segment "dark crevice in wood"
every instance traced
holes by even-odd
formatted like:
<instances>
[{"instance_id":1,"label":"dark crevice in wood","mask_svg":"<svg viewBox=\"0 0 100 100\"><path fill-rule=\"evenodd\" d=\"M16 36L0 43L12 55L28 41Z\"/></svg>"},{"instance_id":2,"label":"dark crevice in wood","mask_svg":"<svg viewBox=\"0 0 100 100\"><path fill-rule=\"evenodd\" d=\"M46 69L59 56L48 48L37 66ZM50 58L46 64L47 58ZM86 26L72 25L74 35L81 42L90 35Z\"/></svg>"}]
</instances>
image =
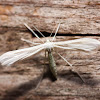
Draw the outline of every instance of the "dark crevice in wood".
<instances>
[{"instance_id":1,"label":"dark crevice in wood","mask_svg":"<svg viewBox=\"0 0 100 100\"><path fill-rule=\"evenodd\" d=\"M9 31L16 31L14 32L18 31L19 33L22 32L27 32L31 33L33 37L35 37L30 31L24 28L18 27L14 27L2 26L4 27L0 28L0 34L2 34ZM64 34L66 33L57 33L57 36L100 36L100 33L96 34L88 34L90 33L85 34L75 33L73 35L72 31L70 34L70 32L68 33ZM40 31L44 34L45 37L49 37L51 33L43 31L44 32ZM42 37L41 33L40 35L37 31L35 31L36 35L37 33L39 37ZM55 33L52 33L52 37L53 37Z\"/></svg>"},{"instance_id":2,"label":"dark crevice in wood","mask_svg":"<svg viewBox=\"0 0 100 100\"><path fill-rule=\"evenodd\" d=\"M100 34L69 34L71 33L63 34L59 34L58 32L57 36L100 36Z\"/></svg>"},{"instance_id":3,"label":"dark crevice in wood","mask_svg":"<svg viewBox=\"0 0 100 100\"><path fill-rule=\"evenodd\" d=\"M21 32L29 32L30 35L31 33L33 37L35 37L30 31L23 28L18 29L20 28L18 27L9 27L5 26L2 28L0 28L0 34L4 34L6 32L11 31L15 31L16 33L16 31L20 33ZM64 34L66 33L57 33L57 36L100 36L100 33L96 34L81 34L75 33L77 34L73 33L75 34L69 32L69 33ZM44 34L45 37L49 37L51 33L47 32L44 32L40 31ZM37 31L35 31L36 35L37 33L39 37L42 37L41 33L40 35ZM55 33L54 34L53 32L51 37L53 37Z\"/></svg>"},{"instance_id":4,"label":"dark crevice in wood","mask_svg":"<svg viewBox=\"0 0 100 100\"><path fill-rule=\"evenodd\" d=\"M100 36L100 34L76 34L68 33L64 34L58 33L57 36ZM41 32L43 33L45 37L49 37L51 33L45 32ZM36 30L35 33L37 33L39 37L42 37L41 33L40 35ZM55 34L56 33L52 33L51 37L53 37ZM35 37L33 34L31 35L34 37Z\"/></svg>"}]
</instances>

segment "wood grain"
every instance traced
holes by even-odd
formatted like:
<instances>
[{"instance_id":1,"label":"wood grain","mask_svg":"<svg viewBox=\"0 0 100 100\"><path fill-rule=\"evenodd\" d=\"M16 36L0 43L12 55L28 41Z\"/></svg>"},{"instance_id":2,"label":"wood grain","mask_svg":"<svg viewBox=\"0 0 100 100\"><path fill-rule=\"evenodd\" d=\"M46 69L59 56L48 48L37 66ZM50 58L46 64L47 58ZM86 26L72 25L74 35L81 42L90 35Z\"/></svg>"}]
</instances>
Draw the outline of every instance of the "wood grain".
<instances>
[{"instance_id":1,"label":"wood grain","mask_svg":"<svg viewBox=\"0 0 100 100\"><path fill-rule=\"evenodd\" d=\"M33 25L35 25L39 30L43 32L43 31L51 33L54 27L60 22L61 24L61 26L58 32L58 33L71 34L99 34L100 32L100 1L98 0L83 0L85 1L79 0L40 0L4 0L0 0L0 32L2 33L8 30L17 30L21 31L26 30L25 25L24 27L23 23L26 23L33 28Z\"/></svg>"},{"instance_id":2,"label":"wood grain","mask_svg":"<svg viewBox=\"0 0 100 100\"><path fill-rule=\"evenodd\" d=\"M44 64L44 52L39 53L36 55L19 62L18 62L11 67L1 67L0 74L0 92L1 98L0 100L35 100L33 99L42 100L63 100L89 100L99 100L100 98L100 61L99 63L100 57L100 48L97 49L99 50L95 50L91 52L74 51L58 50L59 53L64 57L71 63L73 64L73 66L77 72L79 72L85 81L85 83L82 82L79 77L71 72L70 71L70 66L63 61L58 55L54 53L55 60L56 60L58 76L58 80L53 82L52 82L50 77L47 72L39 87L35 90L35 88L37 84L40 79L43 70ZM4 49L6 50L1 49L1 54L9 50L11 50L11 48L10 47L13 46L12 50L14 50L14 44L18 42L21 45L16 45L16 49L28 47L29 45L20 41L20 38L23 36L22 33L17 33L15 34L19 34L16 39L11 39L10 43L7 43L10 41L8 41L10 37L7 36L7 40L5 44L5 47L7 44L10 49ZM74 36L76 37L57 37L56 39L57 41L61 41L79 38L83 38L82 37L78 37ZM27 37L27 35L23 37L25 38L25 37L29 38L31 41L32 39L30 35ZM38 42L39 40L35 38L33 38L33 41ZM100 40L98 37L88 37L90 38L94 38ZM46 65L44 66L48 67L48 63L46 60ZM44 38L40 38L43 40L44 42ZM7 32L6 34L3 35L7 35ZM3 46L0 47L3 48Z\"/></svg>"},{"instance_id":3,"label":"wood grain","mask_svg":"<svg viewBox=\"0 0 100 100\"><path fill-rule=\"evenodd\" d=\"M78 76L70 71L71 67L59 57L55 52L53 53L57 64L58 80L53 82L50 74L47 70L48 66L48 61L45 62L47 64L44 64L44 58L45 60L44 53L45 52L41 52L37 54L22 61L20 61L14 64L10 67L2 66L0 64L0 100L100 100L100 48L98 48L98 49L91 52L71 51L61 50L57 50L58 52L70 62L78 73L82 76L85 81L85 83L82 82ZM86 34L93 34L95 35L88 38L94 38L100 40L99 36L95 36L100 34L100 0L0 0L0 55L8 51L13 50L24 48L31 46L34 46L21 41L21 38L24 38L34 42L40 42L39 40L34 37L33 36L27 29L23 24L23 23L27 23L34 30L33 25L34 25L42 32L49 32L44 34L50 34L56 25L57 28L57 26L60 21L61 25L58 34L75 34L72 38L72 36L62 37L58 37L57 36L56 41L65 41L74 39L79 38L83 38L83 36L75 36L75 35L80 34L80 35L85 33L84 38ZM41 77L43 71L44 65L46 68L46 70L44 78L37 89L35 89ZM44 42L45 39L41 37L41 38Z\"/></svg>"}]
</instances>

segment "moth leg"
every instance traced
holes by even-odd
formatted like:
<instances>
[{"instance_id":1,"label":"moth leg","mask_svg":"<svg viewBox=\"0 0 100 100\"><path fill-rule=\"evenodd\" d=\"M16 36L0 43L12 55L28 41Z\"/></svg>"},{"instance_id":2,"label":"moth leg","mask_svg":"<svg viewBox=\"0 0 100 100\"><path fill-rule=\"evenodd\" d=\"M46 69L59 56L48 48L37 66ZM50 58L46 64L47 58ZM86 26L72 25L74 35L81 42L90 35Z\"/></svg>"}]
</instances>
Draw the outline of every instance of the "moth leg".
<instances>
[{"instance_id":1,"label":"moth leg","mask_svg":"<svg viewBox=\"0 0 100 100\"><path fill-rule=\"evenodd\" d=\"M59 23L56 30L55 34L52 39L52 41L54 41L58 31L60 26L60 23Z\"/></svg>"},{"instance_id":2,"label":"moth leg","mask_svg":"<svg viewBox=\"0 0 100 100\"><path fill-rule=\"evenodd\" d=\"M71 63L66 60L68 59L66 59L58 53L57 53L64 61L68 63L69 66L70 64L71 69L73 67Z\"/></svg>"},{"instance_id":3,"label":"moth leg","mask_svg":"<svg viewBox=\"0 0 100 100\"><path fill-rule=\"evenodd\" d=\"M38 89L39 85L40 87L41 82L43 79L45 71L45 63L47 55L46 56L46 51L45 49L45 54L44 65L42 73L39 81L35 89L35 90Z\"/></svg>"},{"instance_id":4,"label":"moth leg","mask_svg":"<svg viewBox=\"0 0 100 100\"><path fill-rule=\"evenodd\" d=\"M73 70L70 71L73 72L75 74L81 79L84 84L85 82L85 81L77 71Z\"/></svg>"},{"instance_id":5,"label":"moth leg","mask_svg":"<svg viewBox=\"0 0 100 100\"><path fill-rule=\"evenodd\" d=\"M71 72L75 72L73 73L77 74L77 76L81 79L84 84L85 82L83 78L82 78L80 74L76 71L75 70L72 65L72 64L68 62L65 58L58 53L57 53L63 60L69 64L72 69L71 68Z\"/></svg>"},{"instance_id":6,"label":"moth leg","mask_svg":"<svg viewBox=\"0 0 100 100\"><path fill-rule=\"evenodd\" d=\"M34 45L38 45L42 43L36 43L26 39L22 38L21 39L21 40L26 42L29 43L30 43Z\"/></svg>"}]
</instances>

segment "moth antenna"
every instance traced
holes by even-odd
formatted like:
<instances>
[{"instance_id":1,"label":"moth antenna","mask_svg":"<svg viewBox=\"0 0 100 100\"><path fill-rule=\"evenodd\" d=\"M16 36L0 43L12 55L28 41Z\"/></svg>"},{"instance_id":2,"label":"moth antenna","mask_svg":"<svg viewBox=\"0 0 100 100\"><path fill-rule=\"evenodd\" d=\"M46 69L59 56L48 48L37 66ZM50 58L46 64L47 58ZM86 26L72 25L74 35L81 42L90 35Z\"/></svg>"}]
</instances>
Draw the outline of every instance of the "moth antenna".
<instances>
[{"instance_id":1,"label":"moth antenna","mask_svg":"<svg viewBox=\"0 0 100 100\"><path fill-rule=\"evenodd\" d=\"M69 66L70 64L70 67L73 67L71 63L69 62L62 56L58 53L57 53L64 61L68 63Z\"/></svg>"},{"instance_id":2,"label":"moth antenna","mask_svg":"<svg viewBox=\"0 0 100 100\"><path fill-rule=\"evenodd\" d=\"M35 36L42 42L43 42L37 34L25 23L24 24Z\"/></svg>"},{"instance_id":3,"label":"moth antenna","mask_svg":"<svg viewBox=\"0 0 100 100\"><path fill-rule=\"evenodd\" d=\"M42 32L40 32L34 25L33 27L42 35L45 39L45 37Z\"/></svg>"},{"instance_id":4,"label":"moth antenna","mask_svg":"<svg viewBox=\"0 0 100 100\"><path fill-rule=\"evenodd\" d=\"M28 43L35 44L39 45L37 44L42 44L40 43L35 43L30 41L23 38L21 38L21 40L27 42Z\"/></svg>"},{"instance_id":5,"label":"moth antenna","mask_svg":"<svg viewBox=\"0 0 100 100\"><path fill-rule=\"evenodd\" d=\"M54 41L55 38L57 34L58 30L60 26L60 23L59 23L54 36L53 37L52 41Z\"/></svg>"}]
</instances>

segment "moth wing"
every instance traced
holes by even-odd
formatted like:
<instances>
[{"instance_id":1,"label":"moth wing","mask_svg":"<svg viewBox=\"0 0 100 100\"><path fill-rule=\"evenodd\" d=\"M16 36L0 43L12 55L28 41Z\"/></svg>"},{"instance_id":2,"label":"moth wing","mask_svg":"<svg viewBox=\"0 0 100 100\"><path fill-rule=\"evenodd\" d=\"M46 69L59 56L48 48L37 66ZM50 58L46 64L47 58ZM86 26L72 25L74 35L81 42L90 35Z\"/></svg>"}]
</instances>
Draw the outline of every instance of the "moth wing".
<instances>
[{"instance_id":1,"label":"moth wing","mask_svg":"<svg viewBox=\"0 0 100 100\"><path fill-rule=\"evenodd\" d=\"M57 42L53 43L56 45L54 46L60 48L65 49L78 50L90 51L96 49L99 45L100 47L100 41L96 40L97 39L85 38L80 38L82 39L78 39L66 41Z\"/></svg>"},{"instance_id":2,"label":"moth wing","mask_svg":"<svg viewBox=\"0 0 100 100\"><path fill-rule=\"evenodd\" d=\"M23 49L16 50L7 52L0 56L0 62L2 65L6 65L9 66L19 60L21 60L31 56L35 54L44 49L43 44L41 45L36 46Z\"/></svg>"}]
</instances>

